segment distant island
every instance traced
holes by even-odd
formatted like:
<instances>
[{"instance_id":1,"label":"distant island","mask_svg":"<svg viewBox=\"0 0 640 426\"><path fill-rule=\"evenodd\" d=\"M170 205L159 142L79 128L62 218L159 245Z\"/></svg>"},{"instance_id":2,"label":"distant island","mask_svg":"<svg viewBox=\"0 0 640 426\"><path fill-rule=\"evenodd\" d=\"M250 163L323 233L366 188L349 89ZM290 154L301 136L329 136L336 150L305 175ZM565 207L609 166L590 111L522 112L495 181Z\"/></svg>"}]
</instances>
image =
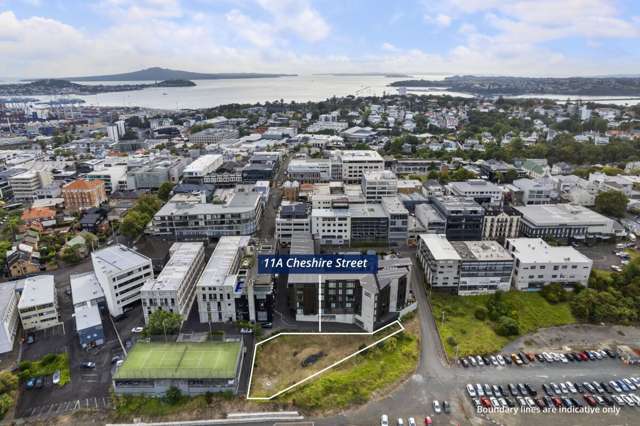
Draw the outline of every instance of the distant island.
<instances>
[{"instance_id":1,"label":"distant island","mask_svg":"<svg viewBox=\"0 0 640 426\"><path fill-rule=\"evenodd\" d=\"M0 85L0 96L38 96L49 95L53 96L58 95L88 95L102 93L140 90L155 87L191 87L196 85L193 81L177 79L171 80L166 80L151 84L128 84L106 85L84 85L71 82L67 80L59 79L46 79L25 83Z\"/></svg>"},{"instance_id":2,"label":"distant island","mask_svg":"<svg viewBox=\"0 0 640 426\"><path fill-rule=\"evenodd\" d=\"M579 77L557 78L497 77L453 76L440 80L405 80L392 82L389 86L398 87L406 87L433 88L439 90L446 89L452 91L482 96L491 96L546 95L587 96L640 96L640 78L634 77Z\"/></svg>"},{"instance_id":3,"label":"distant island","mask_svg":"<svg viewBox=\"0 0 640 426\"><path fill-rule=\"evenodd\" d=\"M390 73L368 72L363 73L319 73L313 75L334 76L379 76L391 78L409 78L412 76L408 74L396 73Z\"/></svg>"},{"instance_id":4,"label":"distant island","mask_svg":"<svg viewBox=\"0 0 640 426\"><path fill-rule=\"evenodd\" d=\"M226 79L266 78L289 76L294 76L297 74L278 74L256 73L201 73L169 69L158 67L153 67L145 69L126 73L105 75L93 76L65 77L64 80L84 82L85 81L158 81L185 80L203 80Z\"/></svg>"}]
</instances>

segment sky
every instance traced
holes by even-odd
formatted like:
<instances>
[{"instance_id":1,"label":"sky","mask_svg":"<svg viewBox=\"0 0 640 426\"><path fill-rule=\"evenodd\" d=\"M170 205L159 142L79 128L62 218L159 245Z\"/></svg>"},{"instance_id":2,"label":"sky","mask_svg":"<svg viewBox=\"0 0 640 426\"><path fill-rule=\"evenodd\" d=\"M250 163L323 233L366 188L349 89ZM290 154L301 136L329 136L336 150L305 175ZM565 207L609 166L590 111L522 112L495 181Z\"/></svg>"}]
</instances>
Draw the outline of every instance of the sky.
<instances>
[{"instance_id":1,"label":"sky","mask_svg":"<svg viewBox=\"0 0 640 426\"><path fill-rule=\"evenodd\" d=\"M340 72L399 72L413 74L474 74L534 76L559 76L640 74L640 1L635 0L48 0L0 0L0 76L25 78L77 76L126 72L154 66L202 72L269 72L306 74Z\"/></svg>"}]
</instances>

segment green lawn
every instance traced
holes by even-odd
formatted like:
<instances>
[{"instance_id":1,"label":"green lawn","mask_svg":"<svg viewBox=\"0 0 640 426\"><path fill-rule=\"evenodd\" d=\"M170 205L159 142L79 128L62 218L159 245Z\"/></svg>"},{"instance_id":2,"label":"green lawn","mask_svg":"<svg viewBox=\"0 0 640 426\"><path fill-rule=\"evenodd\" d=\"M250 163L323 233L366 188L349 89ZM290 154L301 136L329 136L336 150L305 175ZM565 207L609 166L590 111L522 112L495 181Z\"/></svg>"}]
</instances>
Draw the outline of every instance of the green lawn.
<instances>
[{"instance_id":1,"label":"green lawn","mask_svg":"<svg viewBox=\"0 0 640 426\"><path fill-rule=\"evenodd\" d=\"M458 343L458 356L464 356L474 354L492 353L500 350L509 342L519 336L505 337L497 335L490 320L481 321L475 318L474 314L477 308L485 305L489 295L471 296L457 296L438 293L433 292L432 297L433 311L441 338L448 355L453 358L456 354L455 346L450 343L450 336ZM521 335L533 332L539 328L575 323L576 321L570 310L568 303L550 304L538 293L532 293L511 291L504 294L504 300L510 303L517 312L519 327ZM446 320L442 323L442 311Z\"/></svg>"},{"instance_id":2,"label":"green lawn","mask_svg":"<svg viewBox=\"0 0 640 426\"><path fill-rule=\"evenodd\" d=\"M140 343L133 347L122 366L118 370L115 376L116 379L141 378L231 378L235 377L238 355L241 347L239 342L174 343Z\"/></svg>"}]
</instances>

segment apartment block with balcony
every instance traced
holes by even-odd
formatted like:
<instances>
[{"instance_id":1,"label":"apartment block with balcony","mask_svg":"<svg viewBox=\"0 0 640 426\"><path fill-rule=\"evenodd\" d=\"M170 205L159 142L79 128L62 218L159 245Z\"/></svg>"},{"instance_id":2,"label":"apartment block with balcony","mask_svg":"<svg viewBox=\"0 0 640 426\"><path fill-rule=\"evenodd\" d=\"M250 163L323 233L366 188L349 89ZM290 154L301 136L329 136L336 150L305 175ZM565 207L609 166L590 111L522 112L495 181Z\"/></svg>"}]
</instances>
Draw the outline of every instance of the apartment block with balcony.
<instances>
[{"instance_id":1,"label":"apartment block with balcony","mask_svg":"<svg viewBox=\"0 0 640 426\"><path fill-rule=\"evenodd\" d=\"M18 310L23 328L26 330L42 330L59 325L60 321L57 298L53 275L37 275L39 276L30 277L17 284L18 287L22 286L22 292L18 302Z\"/></svg>"}]
</instances>

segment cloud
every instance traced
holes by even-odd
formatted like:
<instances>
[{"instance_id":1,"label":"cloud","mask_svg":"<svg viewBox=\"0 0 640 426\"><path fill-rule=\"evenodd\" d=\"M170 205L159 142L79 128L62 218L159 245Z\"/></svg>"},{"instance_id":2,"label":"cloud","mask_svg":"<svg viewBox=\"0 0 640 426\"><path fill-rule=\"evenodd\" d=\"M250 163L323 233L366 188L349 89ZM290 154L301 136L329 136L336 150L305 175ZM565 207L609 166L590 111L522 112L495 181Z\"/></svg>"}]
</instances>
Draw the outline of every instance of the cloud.
<instances>
[{"instance_id":1,"label":"cloud","mask_svg":"<svg viewBox=\"0 0 640 426\"><path fill-rule=\"evenodd\" d=\"M424 18L425 22L435 25L441 28L445 28L450 26L452 22L452 18L448 15L440 13L434 16L429 15L425 15Z\"/></svg>"},{"instance_id":2,"label":"cloud","mask_svg":"<svg viewBox=\"0 0 640 426\"><path fill-rule=\"evenodd\" d=\"M288 30L292 31L299 37L310 42L316 42L324 39L330 34L330 26L320 14L317 10L312 7L308 1L304 0L257 0L258 4L273 16L273 24L283 30Z\"/></svg>"},{"instance_id":3,"label":"cloud","mask_svg":"<svg viewBox=\"0 0 640 426\"><path fill-rule=\"evenodd\" d=\"M398 51L399 49L394 45L390 43L386 42L384 42L381 46L382 50L392 52Z\"/></svg>"}]
</instances>

